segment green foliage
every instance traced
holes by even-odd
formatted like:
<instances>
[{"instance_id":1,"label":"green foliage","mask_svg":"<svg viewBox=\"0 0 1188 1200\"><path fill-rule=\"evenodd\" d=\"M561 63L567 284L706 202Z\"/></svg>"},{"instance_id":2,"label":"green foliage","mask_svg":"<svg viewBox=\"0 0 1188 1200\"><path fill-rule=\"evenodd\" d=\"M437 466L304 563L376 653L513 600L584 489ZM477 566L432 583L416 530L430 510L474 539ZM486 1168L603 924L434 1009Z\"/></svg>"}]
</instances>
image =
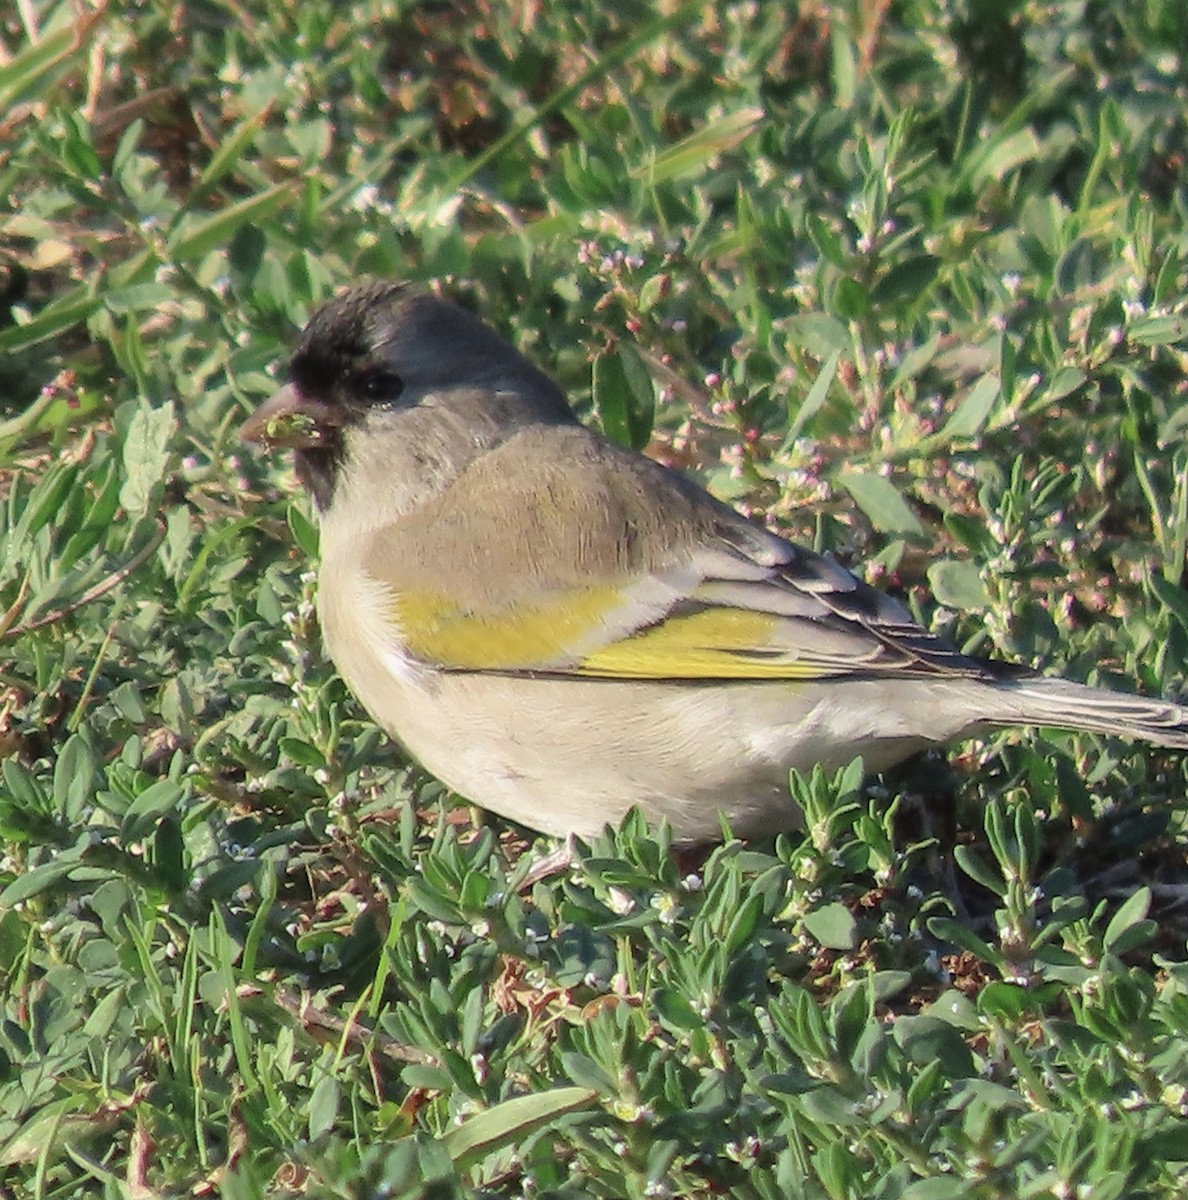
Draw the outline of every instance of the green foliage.
<instances>
[{"instance_id":1,"label":"green foliage","mask_svg":"<svg viewBox=\"0 0 1188 1200\"><path fill-rule=\"evenodd\" d=\"M790 780L804 833L682 861L638 815L562 862L556 845L456 807L370 725L323 658L313 601L317 529L287 467L244 450L234 430L271 388L298 326L337 286L365 275L411 278L468 302L554 375L607 434L693 472L718 494L866 572L967 648L1101 683L1175 692L1187 675L1188 254L1182 13L1176 4L770 3L404 5L393 0L96 5L30 0L0 14L0 1195L9 1196L728 1196L882 1200L1181 1197L1188 1175L1188 974L1183 916L1186 762L1084 736L1004 734L871 783L860 767Z\"/></svg>"}]
</instances>

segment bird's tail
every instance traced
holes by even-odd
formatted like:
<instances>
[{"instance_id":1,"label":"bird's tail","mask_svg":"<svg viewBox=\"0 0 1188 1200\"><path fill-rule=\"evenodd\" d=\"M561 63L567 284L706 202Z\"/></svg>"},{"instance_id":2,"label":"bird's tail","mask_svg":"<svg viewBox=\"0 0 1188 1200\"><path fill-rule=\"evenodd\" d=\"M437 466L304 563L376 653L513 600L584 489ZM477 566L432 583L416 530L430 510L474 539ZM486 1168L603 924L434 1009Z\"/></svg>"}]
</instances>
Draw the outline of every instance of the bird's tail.
<instances>
[{"instance_id":1,"label":"bird's tail","mask_svg":"<svg viewBox=\"0 0 1188 1200\"><path fill-rule=\"evenodd\" d=\"M999 682L996 688L1005 702L1009 696L1016 708L1013 715L1008 711L991 719L994 724L1022 724L1086 731L1140 740L1171 748L1188 749L1188 708L1172 702L1095 688L1058 678L1027 678Z\"/></svg>"}]
</instances>

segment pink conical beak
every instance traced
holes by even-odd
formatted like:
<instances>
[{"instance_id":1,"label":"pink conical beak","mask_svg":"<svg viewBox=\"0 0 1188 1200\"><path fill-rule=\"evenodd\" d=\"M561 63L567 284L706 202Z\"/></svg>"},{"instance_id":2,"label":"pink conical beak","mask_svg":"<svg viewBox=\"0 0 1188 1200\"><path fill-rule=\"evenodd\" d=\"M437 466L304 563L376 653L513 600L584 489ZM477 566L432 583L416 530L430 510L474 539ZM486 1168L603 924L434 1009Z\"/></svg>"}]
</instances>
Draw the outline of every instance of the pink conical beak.
<instances>
[{"instance_id":1,"label":"pink conical beak","mask_svg":"<svg viewBox=\"0 0 1188 1200\"><path fill-rule=\"evenodd\" d=\"M312 448L322 445L329 430L342 424L342 414L335 408L306 396L292 383L287 383L259 407L240 427L240 436L243 440L260 444L269 448Z\"/></svg>"}]
</instances>

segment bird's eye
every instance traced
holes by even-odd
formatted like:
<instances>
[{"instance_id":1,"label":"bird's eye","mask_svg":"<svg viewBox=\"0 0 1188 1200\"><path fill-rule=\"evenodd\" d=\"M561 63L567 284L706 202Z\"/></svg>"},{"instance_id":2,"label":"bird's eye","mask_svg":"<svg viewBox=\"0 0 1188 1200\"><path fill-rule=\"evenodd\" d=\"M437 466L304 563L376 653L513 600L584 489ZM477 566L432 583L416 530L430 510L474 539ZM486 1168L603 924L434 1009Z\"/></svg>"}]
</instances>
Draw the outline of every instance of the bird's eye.
<instances>
[{"instance_id":1,"label":"bird's eye","mask_svg":"<svg viewBox=\"0 0 1188 1200\"><path fill-rule=\"evenodd\" d=\"M362 395L369 403L378 404L391 403L398 399L404 388L404 383L400 376L390 370L376 369L366 373L359 379L359 387Z\"/></svg>"}]
</instances>

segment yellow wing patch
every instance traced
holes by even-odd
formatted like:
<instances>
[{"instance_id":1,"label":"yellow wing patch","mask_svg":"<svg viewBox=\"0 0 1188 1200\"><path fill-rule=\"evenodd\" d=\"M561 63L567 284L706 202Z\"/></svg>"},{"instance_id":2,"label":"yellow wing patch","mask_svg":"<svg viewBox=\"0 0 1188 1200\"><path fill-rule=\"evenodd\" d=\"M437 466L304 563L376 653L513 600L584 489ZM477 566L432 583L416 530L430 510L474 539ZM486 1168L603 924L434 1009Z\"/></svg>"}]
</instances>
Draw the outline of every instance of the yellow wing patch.
<instances>
[{"instance_id":1,"label":"yellow wing patch","mask_svg":"<svg viewBox=\"0 0 1188 1200\"><path fill-rule=\"evenodd\" d=\"M826 674L818 663L800 660L779 649L772 639L780 624L780 618L761 612L719 607L673 617L587 655L577 669L583 675L639 679L812 679Z\"/></svg>"},{"instance_id":2,"label":"yellow wing patch","mask_svg":"<svg viewBox=\"0 0 1188 1200\"><path fill-rule=\"evenodd\" d=\"M404 592L395 596L393 613L407 650L418 659L449 669L501 671L553 670L591 677L666 680L699 679L815 679L830 673L828 665L809 657L799 657L777 641L782 618L763 612L729 608L712 608L669 617L639 630L616 636L614 616L624 603L622 591L614 587L553 594L548 603L509 613L478 614L461 609L436 593Z\"/></svg>"},{"instance_id":3,"label":"yellow wing patch","mask_svg":"<svg viewBox=\"0 0 1188 1200\"><path fill-rule=\"evenodd\" d=\"M394 597L394 616L407 649L418 659L448 668L491 671L571 669L577 658L576 647L590 644L591 635L602 627L609 612L621 603L621 593L616 588L584 589L551 596L549 603L508 613L479 614L464 610L438 593L402 592Z\"/></svg>"}]
</instances>

